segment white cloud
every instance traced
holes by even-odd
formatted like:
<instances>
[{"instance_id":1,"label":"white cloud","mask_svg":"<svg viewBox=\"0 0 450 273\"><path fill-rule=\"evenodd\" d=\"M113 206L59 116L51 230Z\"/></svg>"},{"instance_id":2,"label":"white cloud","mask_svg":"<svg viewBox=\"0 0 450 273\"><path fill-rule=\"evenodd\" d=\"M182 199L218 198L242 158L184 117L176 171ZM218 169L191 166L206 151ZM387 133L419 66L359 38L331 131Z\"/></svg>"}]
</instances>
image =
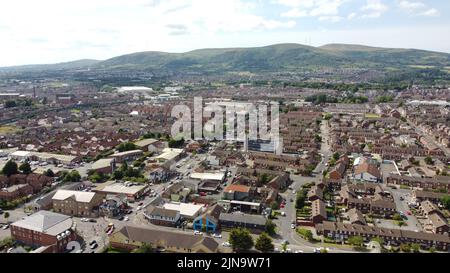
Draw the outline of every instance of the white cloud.
<instances>
[{"instance_id":1,"label":"white cloud","mask_svg":"<svg viewBox=\"0 0 450 273\"><path fill-rule=\"evenodd\" d=\"M363 18L377 18L381 16L382 14L388 10L388 6L384 4L381 0L367 0L365 5L361 8L361 11L366 12L360 17Z\"/></svg>"},{"instance_id":2,"label":"white cloud","mask_svg":"<svg viewBox=\"0 0 450 273\"><path fill-rule=\"evenodd\" d=\"M357 13L353 12L351 13L347 16L348 21L349 20L350 20L354 19L357 15Z\"/></svg>"},{"instance_id":3,"label":"white cloud","mask_svg":"<svg viewBox=\"0 0 450 273\"><path fill-rule=\"evenodd\" d=\"M322 16L318 18L320 19L318 20L323 21L327 21L335 23L333 22L339 22L344 18L340 16Z\"/></svg>"},{"instance_id":4,"label":"white cloud","mask_svg":"<svg viewBox=\"0 0 450 273\"><path fill-rule=\"evenodd\" d=\"M425 3L418 1L417 1L402 0L398 2L398 7L402 10L406 12L411 15L418 16L437 16L440 14L438 10L434 8L429 8Z\"/></svg>"},{"instance_id":5,"label":"white cloud","mask_svg":"<svg viewBox=\"0 0 450 273\"><path fill-rule=\"evenodd\" d=\"M323 18L321 19L331 17L337 18L339 14L340 7L349 0L277 0L276 3L286 7L290 8L288 11L281 14L282 17L296 18L309 16L316 17Z\"/></svg>"},{"instance_id":6,"label":"white cloud","mask_svg":"<svg viewBox=\"0 0 450 273\"><path fill-rule=\"evenodd\" d=\"M440 13L437 9L433 8L429 9L419 14L419 15L428 16L439 16L440 14Z\"/></svg>"}]
</instances>

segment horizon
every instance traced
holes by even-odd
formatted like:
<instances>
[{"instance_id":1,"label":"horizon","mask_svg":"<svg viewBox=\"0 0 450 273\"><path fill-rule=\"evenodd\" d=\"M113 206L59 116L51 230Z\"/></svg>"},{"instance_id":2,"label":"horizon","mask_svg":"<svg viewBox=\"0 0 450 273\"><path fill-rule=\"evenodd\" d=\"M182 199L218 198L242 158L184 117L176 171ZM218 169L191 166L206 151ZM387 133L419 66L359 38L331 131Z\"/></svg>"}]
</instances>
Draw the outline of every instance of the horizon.
<instances>
[{"instance_id":1,"label":"horizon","mask_svg":"<svg viewBox=\"0 0 450 273\"><path fill-rule=\"evenodd\" d=\"M445 34L450 32L450 18L444 15L450 11L450 3L436 0L425 1L419 0L274 0L267 1L249 0L208 1L204 0L140 0L128 1L122 0L111 2L104 0L55 2L51 0L34 1L26 0L13 1L0 4L0 35L4 37L0 54L0 67L61 63L84 59L104 60L118 56L139 52L156 51L172 53L179 53L208 48L238 48L259 47L276 44L293 43L317 47L328 44L356 44L377 47L414 49L450 53L450 37Z\"/></svg>"},{"instance_id":2,"label":"horizon","mask_svg":"<svg viewBox=\"0 0 450 273\"><path fill-rule=\"evenodd\" d=\"M431 50L417 48L387 47L383 47L370 45L358 44L331 43L316 46L312 46L299 43L278 43L276 44L265 45L244 47L224 47L198 48L186 51L180 52L175 52L157 51L153 50L147 51L131 52L116 56L104 59L98 59L84 58L72 60L55 62L53 63L33 63L16 65L4 66L0 66L0 68L4 69L18 67L34 66L47 65L55 65L75 62L80 61L95 61L99 62L106 61L118 57L135 54L157 52L171 54L182 54L200 50L228 49L242 49L257 48L261 48L279 45L293 44L303 46L307 46L315 48L320 48L325 46L334 45L359 46L371 48L391 49L402 50L416 50L432 52L440 53L445 54L450 54L450 52L435 51Z\"/></svg>"}]
</instances>

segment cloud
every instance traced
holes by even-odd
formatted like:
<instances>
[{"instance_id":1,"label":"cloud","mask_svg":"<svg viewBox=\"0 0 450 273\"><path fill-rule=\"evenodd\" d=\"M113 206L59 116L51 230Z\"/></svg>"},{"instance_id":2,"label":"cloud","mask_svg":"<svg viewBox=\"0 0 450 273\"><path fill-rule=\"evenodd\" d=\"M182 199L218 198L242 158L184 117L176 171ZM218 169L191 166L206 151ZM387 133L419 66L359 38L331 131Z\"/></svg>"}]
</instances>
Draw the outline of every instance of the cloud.
<instances>
[{"instance_id":1,"label":"cloud","mask_svg":"<svg viewBox=\"0 0 450 273\"><path fill-rule=\"evenodd\" d=\"M428 7L425 3L419 1L415 1L401 0L402 1L398 1L398 7L409 14L415 16L439 16L440 14L438 10L437 9Z\"/></svg>"},{"instance_id":2,"label":"cloud","mask_svg":"<svg viewBox=\"0 0 450 273\"><path fill-rule=\"evenodd\" d=\"M361 8L361 11L366 12L360 17L363 18L377 18L381 16L382 14L388 10L388 6L384 4L383 4L381 0L367 0L365 5Z\"/></svg>"},{"instance_id":3,"label":"cloud","mask_svg":"<svg viewBox=\"0 0 450 273\"><path fill-rule=\"evenodd\" d=\"M309 16L312 17L318 17L322 21L328 21L328 19L333 18L332 21L336 21L340 11L341 6L349 0L277 0L275 3L282 5L282 6L290 8L288 11L281 13L280 17L296 18Z\"/></svg>"},{"instance_id":4,"label":"cloud","mask_svg":"<svg viewBox=\"0 0 450 273\"><path fill-rule=\"evenodd\" d=\"M357 15L357 13L353 12L351 13L347 16L348 21L349 20L350 20L354 19Z\"/></svg>"}]
</instances>

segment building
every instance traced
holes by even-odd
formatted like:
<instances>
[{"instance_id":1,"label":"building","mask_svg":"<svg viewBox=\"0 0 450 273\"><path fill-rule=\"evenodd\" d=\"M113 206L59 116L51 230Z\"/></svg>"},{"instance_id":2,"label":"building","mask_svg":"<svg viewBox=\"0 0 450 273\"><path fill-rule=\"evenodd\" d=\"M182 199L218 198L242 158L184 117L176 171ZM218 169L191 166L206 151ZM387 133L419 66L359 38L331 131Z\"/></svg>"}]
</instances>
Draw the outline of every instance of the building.
<instances>
[{"instance_id":1,"label":"building","mask_svg":"<svg viewBox=\"0 0 450 273\"><path fill-rule=\"evenodd\" d=\"M181 218L180 211L153 206L152 205L147 207L146 212L145 210L144 215L152 224L159 225L175 227L179 222Z\"/></svg>"},{"instance_id":2,"label":"building","mask_svg":"<svg viewBox=\"0 0 450 273\"><path fill-rule=\"evenodd\" d=\"M223 194L224 199L231 200L239 200L241 201L246 199L250 197L251 193L251 188L247 186L243 185L242 185L233 184L228 186L224 189Z\"/></svg>"},{"instance_id":3,"label":"building","mask_svg":"<svg viewBox=\"0 0 450 273\"><path fill-rule=\"evenodd\" d=\"M110 158L114 158L118 164L119 163L128 162L136 160L138 158L143 155L143 151L141 150L133 150L129 151L121 152L110 155Z\"/></svg>"},{"instance_id":4,"label":"building","mask_svg":"<svg viewBox=\"0 0 450 273\"><path fill-rule=\"evenodd\" d=\"M219 220L220 214L224 212L225 210L220 205L216 204L208 208L208 210L203 214L194 219L193 226L193 230L204 231L210 233L215 233L216 231L219 227Z\"/></svg>"},{"instance_id":5,"label":"building","mask_svg":"<svg viewBox=\"0 0 450 273\"><path fill-rule=\"evenodd\" d=\"M184 152L183 149L166 148L162 150L162 154L159 155L154 158L157 162L161 164L161 166L165 167L169 169L173 169L175 163L179 160L184 156Z\"/></svg>"},{"instance_id":6,"label":"building","mask_svg":"<svg viewBox=\"0 0 450 273\"><path fill-rule=\"evenodd\" d=\"M327 213L325 204L322 200L318 199L311 203L311 221L314 225L320 223L327 220Z\"/></svg>"},{"instance_id":7,"label":"building","mask_svg":"<svg viewBox=\"0 0 450 273\"><path fill-rule=\"evenodd\" d=\"M193 220L202 213L203 213L203 205L199 205L188 203L171 202L163 204L164 209L177 211L179 212L181 217L185 219Z\"/></svg>"},{"instance_id":8,"label":"building","mask_svg":"<svg viewBox=\"0 0 450 273\"><path fill-rule=\"evenodd\" d=\"M98 173L108 174L112 174L114 171L116 167L115 160L114 158L105 158L97 161L92 164L91 170Z\"/></svg>"},{"instance_id":9,"label":"building","mask_svg":"<svg viewBox=\"0 0 450 273\"><path fill-rule=\"evenodd\" d=\"M153 139L142 139L144 140L140 140L134 143L136 147L137 147L144 152L157 152L158 150L158 146L155 144L159 142L159 140Z\"/></svg>"},{"instance_id":10,"label":"building","mask_svg":"<svg viewBox=\"0 0 450 273\"><path fill-rule=\"evenodd\" d=\"M47 246L51 246L51 252L65 252L67 251L66 247L69 242L78 240L74 223L71 217L64 215L48 211L40 211L11 224L11 236L16 240L26 245L36 248Z\"/></svg>"},{"instance_id":11,"label":"building","mask_svg":"<svg viewBox=\"0 0 450 273\"><path fill-rule=\"evenodd\" d=\"M355 209L350 209L347 213L347 214L349 218L350 223L352 224L367 225L367 223L363 214L359 210Z\"/></svg>"},{"instance_id":12,"label":"building","mask_svg":"<svg viewBox=\"0 0 450 273\"><path fill-rule=\"evenodd\" d=\"M86 217L99 217L99 207L102 203L106 195L93 192L89 192L66 190L58 190L52 198L54 211L64 214L73 216Z\"/></svg>"},{"instance_id":13,"label":"building","mask_svg":"<svg viewBox=\"0 0 450 273\"><path fill-rule=\"evenodd\" d=\"M367 159L363 159L360 163L356 165L353 174L353 179L359 181L370 182L374 183L381 182L382 178L382 176L380 170L379 170L377 165L371 162Z\"/></svg>"},{"instance_id":14,"label":"building","mask_svg":"<svg viewBox=\"0 0 450 273\"><path fill-rule=\"evenodd\" d=\"M402 185L410 187L419 188L423 190L429 191L436 190L444 190L448 193L450 193L450 176L436 176L432 178L420 177L416 177L404 175L390 174L387 178L387 183L395 185Z\"/></svg>"},{"instance_id":15,"label":"building","mask_svg":"<svg viewBox=\"0 0 450 273\"><path fill-rule=\"evenodd\" d=\"M113 181L109 181L102 184L99 184L91 191L106 195L125 195L129 201L133 202L139 199L149 191L150 189L147 184L137 184L121 183L117 183Z\"/></svg>"},{"instance_id":16,"label":"building","mask_svg":"<svg viewBox=\"0 0 450 273\"><path fill-rule=\"evenodd\" d=\"M415 243L426 249L433 247L437 249L447 251L450 243L450 237L447 235L410 231L412 230L394 229L382 228L364 225L350 224L346 224L339 222L332 222L326 221L321 224L316 225L316 230L318 235L322 235L328 238L339 242L346 241L351 237L356 236L361 236L366 243L375 238L381 238L384 242L384 244L389 245L398 246L403 243L408 243L410 244Z\"/></svg>"},{"instance_id":17,"label":"building","mask_svg":"<svg viewBox=\"0 0 450 273\"><path fill-rule=\"evenodd\" d=\"M218 252L219 243L210 237L196 236L191 234L183 233L176 231L170 231L132 226L127 225L111 235L109 239L111 247L123 250L127 250L129 251L137 248L144 243L149 244L154 248L174 253L214 253Z\"/></svg>"},{"instance_id":18,"label":"building","mask_svg":"<svg viewBox=\"0 0 450 273\"><path fill-rule=\"evenodd\" d=\"M426 200L427 200L435 204L436 204L440 203L442 198L448 195L448 194L430 191L417 190L413 190L412 195L412 199L415 200L416 203L420 203Z\"/></svg>"},{"instance_id":19,"label":"building","mask_svg":"<svg viewBox=\"0 0 450 273\"><path fill-rule=\"evenodd\" d=\"M233 213L221 213L219 217L219 221L221 229L230 229L238 227L247 228L253 232L258 233L265 231L266 227L266 218L260 215L250 215L238 212Z\"/></svg>"}]
</instances>

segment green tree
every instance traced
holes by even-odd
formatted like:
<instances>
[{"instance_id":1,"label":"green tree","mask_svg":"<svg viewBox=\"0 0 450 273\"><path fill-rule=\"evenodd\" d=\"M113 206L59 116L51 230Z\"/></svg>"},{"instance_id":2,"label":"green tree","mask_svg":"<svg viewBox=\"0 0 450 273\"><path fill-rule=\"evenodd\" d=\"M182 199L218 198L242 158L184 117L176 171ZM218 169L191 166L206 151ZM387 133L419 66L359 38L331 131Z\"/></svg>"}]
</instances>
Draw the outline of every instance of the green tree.
<instances>
[{"instance_id":1,"label":"green tree","mask_svg":"<svg viewBox=\"0 0 450 273\"><path fill-rule=\"evenodd\" d=\"M305 239L309 241L313 241L313 234L311 230L303 228L299 228L298 230L297 228L297 232Z\"/></svg>"},{"instance_id":2,"label":"green tree","mask_svg":"<svg viewBox=\"0 0 450 273\"><path fill-rule=\"evenodd\" d=\"M120 152L130 151L133 150L137 149L137 146L133 143L129 142L126 142L119 144L116 149Z\"/></svg>"},{"instance_id":3,"label":"green tree","mask_svg":"<svg viewBox=\"0 0 450 273\"><path fill-rule=\"evenodd\" d=\"M402 221L403 219L400 214L396 213L397 214L394 214L392 219L396 221Z\"/></svg>"},{"instance_id":4,"label":"green tree","mask_svg":"<svg viewBox=\"0 0 450 273\"><path fill-rule=\"evenodd\" d=\"M63 179L64 182L77 182L81 181L81 176L78 171L74 170L65 175Z\"/></svg>"},{"instance_id":5,"label":"green tree","mask_svg":"<svg viewBox=\"0 0 450 273\"><path fill-rule=\"evenodd\" d=\"M420 249L420 245L415 243L411 244L411 250L415 253L419 253Z\"/></svg>"},{"instance_id":6,"label":"green tree","mask_svg":"<svg viewBox=\"0 0 450 273\"><path fill-rule=\"evenodd\" d=\"M45 174L43 175L50 177L54 177L55 176L54 172L50 169L49 169L43 173Z\"/></svg>"},{"instance_id":7,"label":"green tree","mask_svg":"<svg viewBox=\"0 0 450 273\"><path fill-rule=\"evenodd\" d=\"M409 253L411 252L411 246L408 244L401 244L400 247L400 249L402 252Z\"/></svg>"},{"instance_id":8,"label":"green tree","mask_svg":"<svg viewBox=\"0 0 450 273\"><path fill-rule=\"evenodd\" d=\"M433 165L433 163L434 163L432 158L429 156L428 156L424 158L425 163L429 165Z\"/></svg>"},{"instance_id":9,"label":"green tree","mask_svg":"<svg viewBox=\"0 0 450 273\"><path fill-rule=\"evenodd\" d=\"M353 236L348 239L349 244L353 245L354 246L360 247L363 246L364 240L361 236Z\"/></svg>"},{"instance_id":10,"label":"green tree","mask_svg":"<svg viewBox=\"0 0 450 273\"><path fill-rule=\"evenodd\" d=\"M276 225L273 221L269 220L267 220L265 225L265 229L266 233L270 235L271 236L275 235L276 233Z\"/></svg>"},{"instance_id":11,"label":"green tree","mask_svg":"<svg viewBox=\"0 0 450 273\"><path fill-rule=\"evenodd\" d=\"M236 228L231 230L229 237L229 241L232 247L233 251L238 252L245 252L250 250L254 245L253 239L248 230L243 228Z\"/></svg>"},{"instance_id":12,"label":"green tree","mask_svg":"<svg viewBox=\"0 0 450 273\"><path fill-rule=\"evenodd\" d=\"M340 156L339 152L335 152L332 157L336 162L338 160Z\"/></svg>"},{"instance_id":13,"label":"green tree","mask_svg":"<svg viewBox=\"0 0 450 273\"><path fill-rule=\"evenodd\" d=\"M23 174L27 174L27 175L31 173L32 172L30 164L28 162L24 162L24 163L20 165L19 169Z\"/></svg>"},{"instance_id":14,"label":"green tree","mask_svg":"<svg viewBox=\"0 0 450 273\"><path fill-rule=\"evenodd\" d=\"M444 207L448 210L450 210L450 195L445 195L445 196L441 198L441 202Z\"/></svg>"},{"instance_id":15,"label":"green tree","mask_svg":"<svg viewBox=\"0 0 450 273\"><path fill-rule=\"evenodd\" d=\"M4 166L2 170L3 174L9 177L10 176L18 173L18 167L14 160L9 160Z\"/></svg>"},{"instance_id":16,"label":"green tree","mask_svg":"<svg viewBox=\"0 0 450 273\"><path fill-rule=\"evenodd\" d=\"M273 252L274 249L274 245L271 238L266 233L262 233L257 239L256 241L255 248L260 251L263 252Z\"/></svg>"},{"instance_id":17,"label":"green tree","mask_svg":"<svg viewBox=\"0 0 450 273\"><path fill-rule=\"evenodd\" d=\"M17 105L16 101L10 100L8 101L6 101L4 105L6 109L7 108L12 108L17 106Z\"/></svg>"},{"instance_id":18,"label":"green tree","mask_svg":"<svg viewBox=\"0 0 450 273\"><path fill-rule=\"evenodd\" d=\"M7 223L8 223L8 218L10 217L10 213L9 212L5 212L4 215L4 217Z\"/></svg>"},{"instance_id":19,"label":"green tree","mask_svg":"<svg viewBox=\"0 0 450 273\"><path fill-rule=\"evenodd\" d=\"M120 169L118 169L114 171L113 174L113 178L117 180L119 180L123 178L124 176L123 171Z\"/></svg>"}]
</instances>

